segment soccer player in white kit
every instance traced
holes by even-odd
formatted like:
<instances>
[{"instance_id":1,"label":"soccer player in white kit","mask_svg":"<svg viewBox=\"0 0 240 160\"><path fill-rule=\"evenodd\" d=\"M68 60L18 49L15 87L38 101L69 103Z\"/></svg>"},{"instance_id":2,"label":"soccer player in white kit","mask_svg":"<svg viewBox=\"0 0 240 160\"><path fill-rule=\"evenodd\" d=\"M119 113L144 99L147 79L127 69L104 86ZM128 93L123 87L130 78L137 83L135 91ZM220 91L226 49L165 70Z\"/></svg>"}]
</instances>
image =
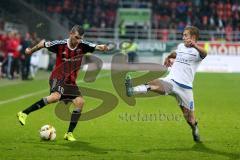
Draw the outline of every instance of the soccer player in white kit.
<instances>
[{"instance_id":1,"label":"soccer player in white kit","mask_svg":"<svg viewBox=\"0 0 240 160\"><path fill-rule=\"evenodd\" d=\"M200 142L200 137L198 129L198 124L195 117L194 112L194 101L193 96L192 85L196 71L198 66L201 62L207 55L206 50L198 45L197 41L199 37L199 31L197 27L192 26L188 26L184 29L183 36L183 43L180 43L175 51L171 52L169 56L165 60L164 65L167 67L171 67L170 73L164 78L156 79L145 84L133 87L130 75L127 75L125 82L127 96L132 96L136 94L146 93L149 91L153 91L158 93L162 95L171 95L175 97L180 107L187 122L191 126L193 138L195 142ZM175 60L173 63L173 58Z\"/></svg>"}]
</instances>

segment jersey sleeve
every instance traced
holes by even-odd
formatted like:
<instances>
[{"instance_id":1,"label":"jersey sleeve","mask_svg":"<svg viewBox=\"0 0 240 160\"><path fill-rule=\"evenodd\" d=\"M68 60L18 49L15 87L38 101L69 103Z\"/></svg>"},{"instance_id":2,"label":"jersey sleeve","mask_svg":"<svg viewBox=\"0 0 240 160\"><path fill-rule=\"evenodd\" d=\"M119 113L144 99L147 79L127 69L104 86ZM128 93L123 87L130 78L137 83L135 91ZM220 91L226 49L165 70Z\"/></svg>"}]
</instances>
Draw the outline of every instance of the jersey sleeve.
<instances>
[{"instance_id":1,"label":"jersey sleeve","mask_svg":"<svg viewBox=\"0 0 240 160\"><path fill-rule=\"evenodd\" d=\"M57 53L58 51L58 47L60 43L60 41L59 40L56 40L52 41L48 41L44 43L44 47L46 48L51 52Z\"/></svg>"},{"instance_id":2,"label":"jersey sleeve","mask_svg":"<svg viewBox=\"0 0 240 160\"><path fill-rule=\"evenodd\" d=\"M91 53L95 51L96 45L96 44L90 42L84 41L80 42L83 44L83 52L85 53L89 53L90 52Z\"/></svg>"}]
</instances>

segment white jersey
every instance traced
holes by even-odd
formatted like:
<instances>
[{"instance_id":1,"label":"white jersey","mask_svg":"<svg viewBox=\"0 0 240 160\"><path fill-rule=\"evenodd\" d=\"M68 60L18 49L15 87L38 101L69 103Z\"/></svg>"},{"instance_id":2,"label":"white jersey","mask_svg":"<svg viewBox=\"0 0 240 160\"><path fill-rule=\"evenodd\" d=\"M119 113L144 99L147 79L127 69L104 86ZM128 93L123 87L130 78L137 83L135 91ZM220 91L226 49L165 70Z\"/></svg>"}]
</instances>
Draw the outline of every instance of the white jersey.
<instances>
[{"instance_id":1,"label":"white jersey","mask_svg":"<svg viewBox=\"0 0 240 160\"><path fill-rule=\"evenodd\" d=\"M177 48L175 52L176 52L176 58L174 63L173 64L169 74L168 74L167 78L169 78L173 80L180 85L187 87L192 88L194 77L197 69L199 65L202 60L198 51L198 50L192 47L187 47L183 44L185 43L180 43Z\"/></svg>"}]
</instances>

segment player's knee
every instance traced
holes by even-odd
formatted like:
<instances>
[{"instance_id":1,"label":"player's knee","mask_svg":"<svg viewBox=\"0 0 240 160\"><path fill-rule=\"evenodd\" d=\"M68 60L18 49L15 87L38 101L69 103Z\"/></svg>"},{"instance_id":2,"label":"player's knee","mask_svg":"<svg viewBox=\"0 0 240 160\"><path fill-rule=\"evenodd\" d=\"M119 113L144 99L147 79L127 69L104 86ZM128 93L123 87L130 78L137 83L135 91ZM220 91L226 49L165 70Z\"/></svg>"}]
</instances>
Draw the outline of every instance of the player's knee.
<instances>
[{"instance_id":1,"label":"player's knee","mask_svg":"<svg viewBox=\"0 0 240 160\"><path fill-rule=\"evenodd\" d=\"M179 107L181 107L184 118L188 121L189 119L189 111L186 107L182 106Z\"/></svg>"},{"instance_id":2,"label":"player's knee","mask_svg":"<svg viewBox=\"0 0 240 160\"><path fill-rule=\"evenodd\" d=\"M195 118L191 116L188 116L188 119L187 119L190 124L195 124Z\"/></svg>"},{"instance_id":3,"label":"player's knee","mask_svg":"<svg viewBox=\"0 0 240 160\"><path fill-rule=\"evenodd\" d=\"M55 93L51 93L51 95L47 97L48 104L49 103L53 103L59 101L61 97L61 96L62 95L57 92L53 92Z\"/></svg>"},{"instance_id":4,"label":"player's knee","mask_svg":"<svg viewBox=\"0 0 240 160\"><path fill-rule=\"evenodd\" d=\"M189 114L190 113L186 110L183 110L183 114L186 119L188 120Z\"/></svg>"},{"instance_id":5,"label":"player's knee","mask_svg":"<svg viewBox=\"0 0 240 160\"><path fill-rule=\"evenodd\" d=\"M183 112L184 116L188 123L193 124L195 123L195 118L192 112L193 111L188 110L190 109L185 108L184 110L183 108Z\"/></svg>"},{"instance_id":6,"label":"player's knee","mask_svg":"<svg viewBox=\"0 0 240 160\"><path fill-rule=\"evenodd\" d=\"M85 102L83 98L79 97L75 98L73 101L74 105L78 108L82 108L83 107Z\"/></svg>"}]
</instances>

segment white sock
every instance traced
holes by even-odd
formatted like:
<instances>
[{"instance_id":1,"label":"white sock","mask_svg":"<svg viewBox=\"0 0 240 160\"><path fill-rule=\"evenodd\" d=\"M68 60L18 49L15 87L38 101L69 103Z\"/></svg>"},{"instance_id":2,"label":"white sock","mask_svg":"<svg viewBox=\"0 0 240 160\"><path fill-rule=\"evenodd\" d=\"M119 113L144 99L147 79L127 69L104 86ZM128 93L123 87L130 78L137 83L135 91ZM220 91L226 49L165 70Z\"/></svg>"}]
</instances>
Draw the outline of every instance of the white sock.
<instances>
[{"instance_id":1,"label":"white sock","mask_svg":"<svg viewBox=\"0 0 240 160\"><path fill-rule=\"evenodd\" d=\"M146 94L148 90L147 86L145 85L138 85L140 86L133 87L133 93L136 94L142 94L140 93Z\"/></svg>"}]
</instances>

